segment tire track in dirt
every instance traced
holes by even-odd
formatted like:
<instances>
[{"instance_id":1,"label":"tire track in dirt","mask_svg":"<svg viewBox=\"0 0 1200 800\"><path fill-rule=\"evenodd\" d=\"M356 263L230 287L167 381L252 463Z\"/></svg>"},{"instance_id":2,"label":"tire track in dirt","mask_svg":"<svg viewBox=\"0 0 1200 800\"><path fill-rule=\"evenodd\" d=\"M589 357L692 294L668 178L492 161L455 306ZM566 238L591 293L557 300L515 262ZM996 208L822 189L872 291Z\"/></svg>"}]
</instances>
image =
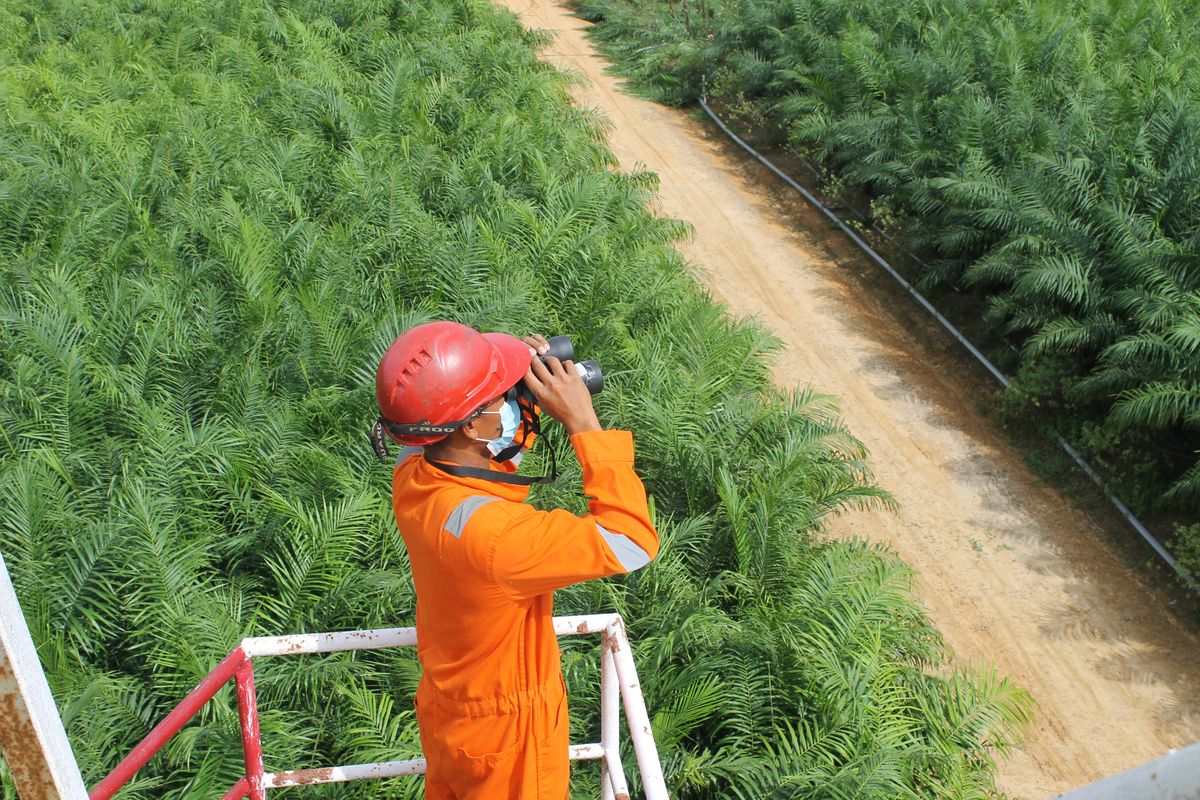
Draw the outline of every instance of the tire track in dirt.
<instances>
[{"instance_id":1,"label":"tire track in dirt","mask_svg":"<svg viewBox=\"0 0 1200 800\"><path fill-rule=\"evenodd\" d=\"M684 113L623 94L583 34L588 25L549 0L506 0L527 27L555 31L557 38L542 57L588 79L574 94L578 104L599 110L614 124L608 140L623 169L653 169L661 178L657 211L692 223L696 234L680 247L712 294L738 315L755 316L785 343L774 373L780 386L807 385L836 396L850 430L869 446L875 478L899 500L900 512L852 512L830 522L830 532L888 542L917 570L917 592L961 665L993 665L1032 692L1039 704L1037 720L1025 743L1000 769L999 786L1016 799L1038 800L1125 769L1200 739L1200 639L1160 609L1166 600L1125 567L1086 515L1029 471L1020 453L978 413L963 383L974 378L948 360L949 338L927 332L928 322L908 301L862 290L860 276L877 269L848 248L817 213L772 187L779 185L764 168L736 154L724 139Z\"/></svg>"}]
</instances>

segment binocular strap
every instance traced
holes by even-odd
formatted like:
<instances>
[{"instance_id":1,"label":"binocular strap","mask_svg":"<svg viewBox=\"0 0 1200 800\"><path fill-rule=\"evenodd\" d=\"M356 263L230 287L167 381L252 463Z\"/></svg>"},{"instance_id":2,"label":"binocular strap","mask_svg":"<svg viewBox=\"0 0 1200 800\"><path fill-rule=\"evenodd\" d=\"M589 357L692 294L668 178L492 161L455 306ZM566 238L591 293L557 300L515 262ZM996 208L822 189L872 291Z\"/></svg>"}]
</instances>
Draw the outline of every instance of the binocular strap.
<instances>
[{"instance_id":1,"label":"binocular strap","mask_svg":"<svg viewBox=\"0 0 1200 800\"><path fill-rule=\"evenodd\" d=\"M555 481L557 477L557 471L556 458L551 450L552 471L550 476L523 476L487 469L463 466L434 461L426 457L428 463L442 471L453 476L473 478L512 485L527 486L537 484L548 484Z\"/></svg>"}]
</instances>

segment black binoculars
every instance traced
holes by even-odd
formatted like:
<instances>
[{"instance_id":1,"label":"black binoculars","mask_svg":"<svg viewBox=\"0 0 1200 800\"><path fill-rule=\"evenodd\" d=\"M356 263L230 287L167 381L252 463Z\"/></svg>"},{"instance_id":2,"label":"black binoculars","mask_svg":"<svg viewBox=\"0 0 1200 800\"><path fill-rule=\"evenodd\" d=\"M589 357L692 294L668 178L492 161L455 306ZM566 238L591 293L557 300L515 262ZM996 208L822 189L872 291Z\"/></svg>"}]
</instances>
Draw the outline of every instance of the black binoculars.
<instances>
[{"instance_id":1,"label":"black binoculars","mask_svg":"<svg viewBox=\"0 0 1200 800\"><path fill-rule=\"evenodd\" d=\"M603 376L599 363L593 359L574 363L574 368L592 395L599 393L603 387ZM537 356L545 363L547 358L554 357L563 362L570 360L574 362L574 349L570 337L563 335L548 337L549 350L545 353ZM516 399L523 394L531 395L523 380L507 391L506 399Z\"/></svg>"}]
</instances>

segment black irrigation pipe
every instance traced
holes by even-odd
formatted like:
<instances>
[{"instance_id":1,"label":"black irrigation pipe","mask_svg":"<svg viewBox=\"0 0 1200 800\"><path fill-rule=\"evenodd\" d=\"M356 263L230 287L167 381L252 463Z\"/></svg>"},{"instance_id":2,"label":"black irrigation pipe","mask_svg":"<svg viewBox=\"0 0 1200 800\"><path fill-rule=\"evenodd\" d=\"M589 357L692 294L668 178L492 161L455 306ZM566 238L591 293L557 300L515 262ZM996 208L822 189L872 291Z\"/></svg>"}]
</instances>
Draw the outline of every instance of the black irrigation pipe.
<instances>
[{"instance_id":1,"label":"black irrigation pipe","mask_svg":"<svg viewBox=\"0 0 1200 800\"><path fill-rule=\"evenodd\" d=\"M724 133L802 196L847 235L860 249L889 274L1007 389L1012 383L999 369L855 231L810 192L781 170L733 132L708 106L705 80L699 102L702 108ZM1162 544L1133 514L1123 502L1110 491L1100 476L1062 436L1055 433L1059 445L1097 486L1114 507L1184 582L1194 590L1200 593L1200 583L1182 568Z\"/></svg>"}]
</instances>

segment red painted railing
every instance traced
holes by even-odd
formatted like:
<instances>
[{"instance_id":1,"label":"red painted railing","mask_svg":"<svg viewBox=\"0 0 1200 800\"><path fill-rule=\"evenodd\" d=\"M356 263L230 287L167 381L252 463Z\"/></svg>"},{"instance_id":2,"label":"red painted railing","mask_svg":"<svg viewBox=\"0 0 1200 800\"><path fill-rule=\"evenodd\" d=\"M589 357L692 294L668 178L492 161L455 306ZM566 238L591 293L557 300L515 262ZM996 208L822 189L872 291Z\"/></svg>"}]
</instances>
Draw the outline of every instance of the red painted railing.
<instances>
[{"instance_id":1,"label":"red painted railing","mask_svg":"<svg viewBox=\"0 0 1200 800\"><path fill-rule=\"evenodd\" d=\"M262 787L263 770L261 744L258 726L252 663L240 644L148 734L120 764L89 792L89 800L108 800L123 786L231 679L236 679L239 710L247 775L225 795L225 800L237 800L248 795L254 800L265 800L265 792Z\"/></svg>"}]
</instances>

